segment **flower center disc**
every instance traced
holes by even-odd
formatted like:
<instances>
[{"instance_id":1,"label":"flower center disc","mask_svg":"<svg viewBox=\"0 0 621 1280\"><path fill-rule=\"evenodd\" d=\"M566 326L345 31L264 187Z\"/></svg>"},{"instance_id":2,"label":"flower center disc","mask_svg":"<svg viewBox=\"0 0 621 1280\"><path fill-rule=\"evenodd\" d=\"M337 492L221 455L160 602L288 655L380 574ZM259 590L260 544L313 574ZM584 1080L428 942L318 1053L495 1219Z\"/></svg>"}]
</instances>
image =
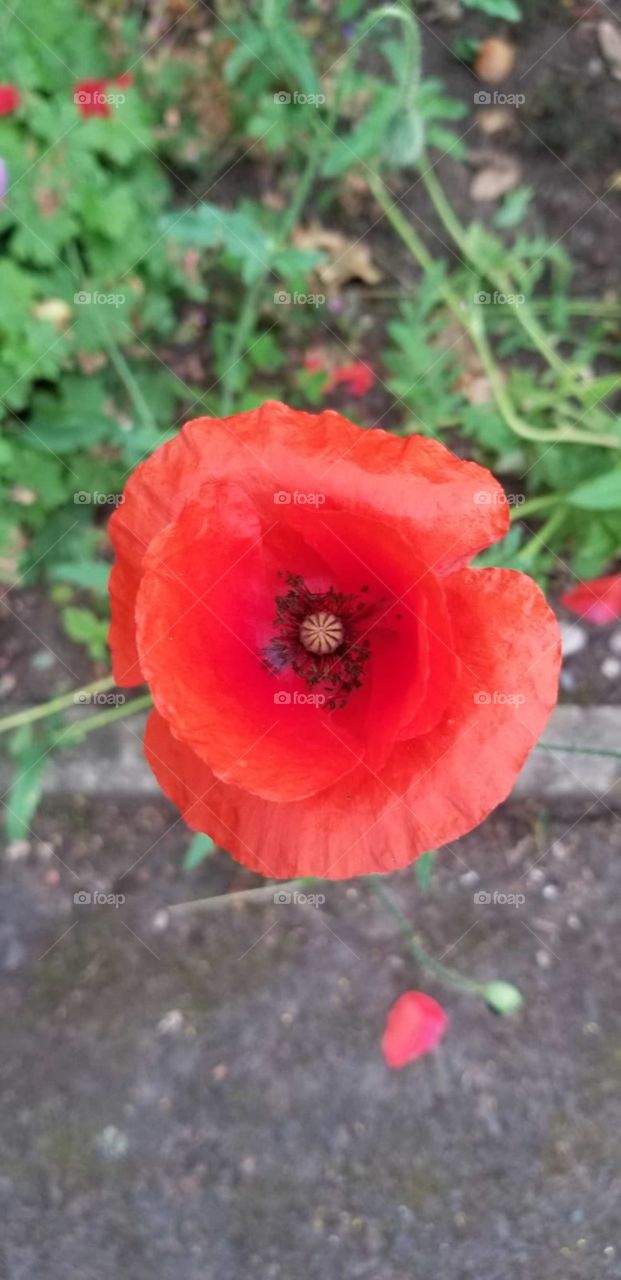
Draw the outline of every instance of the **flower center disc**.
<instances>
[{"instance_id":1,"label":"flower center disc","mask_svg":"<svg viewBox=\"0 0 621 1280\"><path fill-rule=\"evenodd\" d=\"M340 619L333 613L326 611L320 611L306 616L300 625L299 634L300 641L305 648L312 653L322 655L335 652L344 640L344 627Z\"/></svg>"}]
</instances>

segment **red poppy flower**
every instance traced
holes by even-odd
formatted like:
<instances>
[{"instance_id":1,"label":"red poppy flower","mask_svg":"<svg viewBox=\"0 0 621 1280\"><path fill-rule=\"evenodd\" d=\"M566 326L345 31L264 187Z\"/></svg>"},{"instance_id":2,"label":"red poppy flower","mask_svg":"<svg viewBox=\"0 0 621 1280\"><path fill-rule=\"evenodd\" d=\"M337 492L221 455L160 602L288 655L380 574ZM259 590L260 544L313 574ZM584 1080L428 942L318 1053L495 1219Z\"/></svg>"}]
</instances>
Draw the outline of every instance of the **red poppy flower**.
<instances>
[{"instance_id":1,"label":"red poppy flower","mask_svg":"<svg viewBox=\"0 0 621 1280\"><path fill-rule=\"evenodd\" d=\"M562 605L585 620L596 625L606 625L621 618L621 574L615 574L590 580L577 586L564 594L560 599Z\"/></svg>"},{"instance_id":2,"label":"red poppy flower","mask_svg":"<svg viewBox=\"0 0 621 1280\"><path fill-rule=\"evenodd\" d=\"M117 77L105 77L81 80L75 84L74 99L80 113L84 118L95 117L109 118L112 113L112 106L116 95L111 92L111 88L122 89L129 86L133 83L133 77L130 72Z\"/></svg>"},{"instance_id":3,"label":"red poppy flower","mask_svg":"<svg viewBox=\"0 0 621 1280\"><path fill-rule=\"evenodd\" d=\"M0 117L13 113L18 107L20 103L21 97L19 90L14 86L10 84L0 84Z\"/></svg>"},{"instance_id":4,"label":"red poppy flower","mask_svg":"<svg viewBox=\"0 0 621 1280\"><path fill-rule=\"evenodd\" d=\"M408 991L399 997L389 1012L381 1044L382 1052L387 1063L391 1068L398 1069L434 1050L448 1027L448 1016L438 1002L427 994L417 991Z\"/></svg>"},{"instance_id":5,"label":"red poppy flower","mask_svg":"<svg viewBox=\"0 0 621 1280\"><path fill-rule=\"evenodd\" d=\"M120 686L149 682L155 705L146 733L146 755L161 785L193 829L204 831L247 866L276 878L305 874L335 878L394 869L475 827L506 795L555 703L560 653L558 626L541 592L529 578L511 570L465 568L471 556L506 533L509 515L503 491L487 470L454 456L435 440L360 429L331 410L315 415L269 403L233 418L194 420L137 468L109 525L117 559L111 575L113 671Z\"/></svg>"},{"instance_id":6,"label":"red poppy flower","mask_svg":"<svg viewBox=\"0 0 621 1280\"><path fill-rule=\"evenodd\" d=\"M304 366L309 372L326 371L327 379L323 389L323 394L327 394L339 386L343 386L349 394L357 398L364 396L371 388L375 384L376 376L372 368L367 364L361 361L355 361L340 367L330 369L326 355L322 349L316 349L305 357Z\"/></svg>"}]
</instances>

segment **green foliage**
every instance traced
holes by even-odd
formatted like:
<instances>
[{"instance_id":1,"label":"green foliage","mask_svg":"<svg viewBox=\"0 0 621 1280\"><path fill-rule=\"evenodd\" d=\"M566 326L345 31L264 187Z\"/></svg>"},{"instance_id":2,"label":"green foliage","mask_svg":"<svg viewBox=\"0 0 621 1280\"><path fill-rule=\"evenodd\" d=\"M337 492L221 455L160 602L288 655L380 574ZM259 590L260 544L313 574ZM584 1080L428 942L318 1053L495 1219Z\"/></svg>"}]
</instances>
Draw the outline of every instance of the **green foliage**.
<instances>
[{"instance_id":1,"label":"green foliage","mask_svg":"<svg viewBox=\"0 0 621 1280\"><path fill-rule=\"evenodd\" d=\"M519 5L513 0L460 0L465 9L472 9L480 11L492 17L509 21L516 22L520 21L522 14Z\"/></svg>"}]
</instances>

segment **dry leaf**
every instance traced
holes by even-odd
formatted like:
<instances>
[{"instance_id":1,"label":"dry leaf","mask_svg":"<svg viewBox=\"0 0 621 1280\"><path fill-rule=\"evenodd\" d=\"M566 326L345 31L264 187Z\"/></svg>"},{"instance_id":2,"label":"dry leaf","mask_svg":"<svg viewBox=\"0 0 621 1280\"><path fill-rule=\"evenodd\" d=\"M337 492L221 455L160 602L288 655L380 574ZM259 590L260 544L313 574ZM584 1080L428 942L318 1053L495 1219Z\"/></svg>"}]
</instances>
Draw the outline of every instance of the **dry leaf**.
<instances>
[{"instance_id":1,"label":"dry leaf","mask_svg":"<svg viewBox=\"0 0 621 1280\"><path fill-rule=\"evenodd\" d=\"M511 126L515 118L514 114L511 109L501 106L491 107L477 113L476 118L477 124L483 133L490 135L495 135L505 130Z\"/></svg>"},{"instance_id":2,"label":"dry leaf","mask_svg":"<svg viewBox=\"0 0 621 1280\"><path fill-rule=\"evenodd\" d=\"M490 403L493 399L492 388L486 373L473 374L469 372L464 372L457 381L456 387L471 405L481 405Z\"/></svg>"},{"instance_id":3,"label":"dry leaf","mask_svg":"<svg viewBox=\"0 0 621 1280\"><path fill-rule=\"evenodd\" d=\"M496 84L505 80L512 70L515 58L515 48L505 40L495 37L490 37L481 43L474 64L474 71L479 78L491 84Z\"/></svg>"},{"instance_id":4,"label":"dry leaf","mask_svg":"<svg viewBox=\"0 0 621 1280\"><path fill-rule=\"evenodd\" d=\"M352 241L340 232L331 230L315 223L306 228L298 227L293 236L293 241L297 248L313 250L325 250L328 254L331 261L316 268L317 274L326 287L337 289L344 283L354 280L360 280L369 286L381 282L382 275L372 260L370 248L362 241Z\"/></svg>"},{"instance_id":5,"label":"dry leaf","mask_svg":"<svg viewBox=\"0 0 621 1280\"><path fill-rule=\"evenodd\" d=\"M32 311L35 318L48 321L59 330L63 330L66 326L71 318L72 312L70 305L62 299L54 298L49 298L37 304Z\"/></svg>"},{"instance_id":6,"label":"dry leaf","mask_svg":"<svg viewBox=\"0 0 621 1280\"><path fill-rule=\"evenodd\" d=\"M472 180L470 187L470 194L473 199L479 201L496 201L518 184L521 176L521 170L519 164L514 159L506 157L482 167Z\"/></svg>"}]
</instances>

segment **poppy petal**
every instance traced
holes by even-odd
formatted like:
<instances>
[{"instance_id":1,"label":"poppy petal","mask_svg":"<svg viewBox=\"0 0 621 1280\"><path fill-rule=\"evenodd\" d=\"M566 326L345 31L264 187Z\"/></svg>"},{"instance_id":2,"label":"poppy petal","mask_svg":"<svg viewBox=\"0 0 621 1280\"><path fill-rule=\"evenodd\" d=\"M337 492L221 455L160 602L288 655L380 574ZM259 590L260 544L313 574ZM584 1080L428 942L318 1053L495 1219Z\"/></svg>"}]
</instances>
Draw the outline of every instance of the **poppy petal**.
<instances>
[{"instance_id":1,"label":"poppy petal","mask_svg":"<svg viewBox=\"0 0 621 1280\"><path fill-rule=\"evenodd\" d=\"M449 1020L447 1014L439 1003L424 992L408 991L401 995L390 1009L381 1043L382 1052L388 1067L399 1069L434 1050L446 1032Z\"/></svg>"},{"instance_id":2,"label":"poppy petal","mask_svg":"<svg viewBox=\"0 0 621 1280\"><path fill-rule=\"evenodd\" d=\"M621 574L614 574L590 580L575 587L561 596L560 603L569 610L593 625L607 625L621 618Z\"/></svg>"},{"instance_id":3,"label":"poppy petal","mask_svg":"<svg viewBox=\"0 0 621 1280\"><path fill-rule=\"evenodd\" d=\"M397 744L385 767L377 772L360 763L342 784L320 791L309 805L302 801L279 803L248 794L242 788L221 782L195 753L176 738L169 724L154 712L150 718L145 739L146 756L165 793L177 804L191 828L204 831L249 868L281 879L301 875L336 878L397 870L431 847L439 847L473 829L506 797L555 704L560 664L560 640L555 617L535 583L523 574L503 569L463 570L447 577L444 585L450 612L460 619L456 642L460 670L447 710L433 731Z\"/></svg>"},{"instance_id":4,"label":"poppy petal","mask_svg":"<svg viewBox=\"0 0 621 1280\"><path fill-rule=\"evenodd\" d=\"M135 606L145 552L153 538L208 481L224 480L241 484L250 494L271 495L275 505L294 505L301 499L320 498L322 510L342 509L384 521L412 540L417 553L436 574L447 572L505 534L510 518L502 488L485 468L458 458L436 441L415 435L403 440L377 429L363 431L332 411L315 415L293 410L275 401L227 419L196 419L136 468L125 489L124 501L110 519L109 530L116 554L110 585L112 616L110 632L114 677L122 687L143 682L135 641Z\"/></svg>"}]
</instances>

